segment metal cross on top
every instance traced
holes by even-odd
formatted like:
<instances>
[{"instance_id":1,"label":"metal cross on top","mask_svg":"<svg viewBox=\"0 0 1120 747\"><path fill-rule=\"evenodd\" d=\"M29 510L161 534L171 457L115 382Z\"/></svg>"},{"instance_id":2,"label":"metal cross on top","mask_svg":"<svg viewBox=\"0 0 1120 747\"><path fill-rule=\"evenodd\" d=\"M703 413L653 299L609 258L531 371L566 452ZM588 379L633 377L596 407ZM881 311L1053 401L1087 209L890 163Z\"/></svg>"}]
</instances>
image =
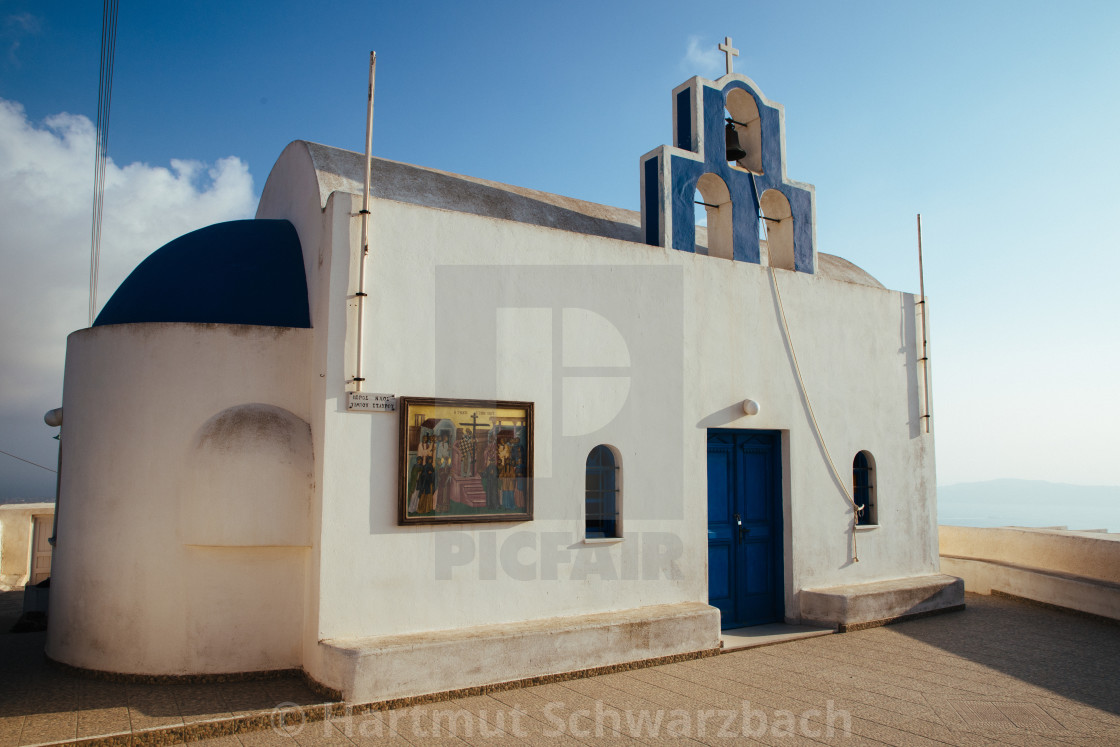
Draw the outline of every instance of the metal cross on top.
<instances>
[{"instance_id":1,"label":"metal cross on top","mask_svg":"<svg viewBox=\"0 0 1120 747\"><path fill-rule=\"evenodd\" d=\"M730 75L733 71L733 62L732 58L739 55L739 50L733 47L731 37L725 37L725 43L720 43L718 49L726 54L726 72Z\"/></svg>"}]
</instances>

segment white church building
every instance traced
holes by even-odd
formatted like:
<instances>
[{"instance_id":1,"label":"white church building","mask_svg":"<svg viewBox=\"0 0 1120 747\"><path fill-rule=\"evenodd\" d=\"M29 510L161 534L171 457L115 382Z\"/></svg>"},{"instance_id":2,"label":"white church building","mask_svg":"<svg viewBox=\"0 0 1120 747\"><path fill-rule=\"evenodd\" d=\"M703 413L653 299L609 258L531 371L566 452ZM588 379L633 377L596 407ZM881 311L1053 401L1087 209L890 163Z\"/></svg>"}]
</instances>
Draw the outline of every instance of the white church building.
<instances>
[{"instance_id":1,"label":"white church building","mask_svg":"<svg viewBox=\"0 0 1120 747\"><path fill-rule=\"evenodd\" d=\"M720 648L721 630L767 623L820 623L844 630L962 606L963 585L939 573L933 440L922 298L886 288L853 263L817 250L813 187L786 178L783 112L744 75L730 73L715 81L694 77L672 93L673 142L640 158L641 213L376 158L365 212L365 156L300 140L288 145L271 171L255 219L214 225L178 238L151 254L116 291L94 324L68 337L60 487L47 645L50 658L79 668L139 675L199 675L297 669L353 702L374 702L591 669L712 654Z\"/></svg>"}]
</instances>

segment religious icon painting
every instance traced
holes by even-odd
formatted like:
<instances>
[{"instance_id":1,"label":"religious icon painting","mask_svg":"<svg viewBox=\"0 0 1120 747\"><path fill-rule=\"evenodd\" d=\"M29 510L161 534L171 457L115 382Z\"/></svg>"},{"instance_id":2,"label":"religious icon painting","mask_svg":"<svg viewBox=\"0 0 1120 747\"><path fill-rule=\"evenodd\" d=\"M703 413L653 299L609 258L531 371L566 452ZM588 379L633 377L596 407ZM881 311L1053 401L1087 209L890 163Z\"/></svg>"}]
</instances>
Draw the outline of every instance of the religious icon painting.
<instances>
[{"instance_id":1,"label":"religious icon painting","mask_svg":"<svg viewBox=\"0 0 1120 747\"><path fill-rule=\"evenodd\" d=\"M398 405L400 420L398 479L398 523L402 525L440 523L527 521L533 518L533 403L525 402L409 397L400 397Z\"/></svg>"}]
</instances>

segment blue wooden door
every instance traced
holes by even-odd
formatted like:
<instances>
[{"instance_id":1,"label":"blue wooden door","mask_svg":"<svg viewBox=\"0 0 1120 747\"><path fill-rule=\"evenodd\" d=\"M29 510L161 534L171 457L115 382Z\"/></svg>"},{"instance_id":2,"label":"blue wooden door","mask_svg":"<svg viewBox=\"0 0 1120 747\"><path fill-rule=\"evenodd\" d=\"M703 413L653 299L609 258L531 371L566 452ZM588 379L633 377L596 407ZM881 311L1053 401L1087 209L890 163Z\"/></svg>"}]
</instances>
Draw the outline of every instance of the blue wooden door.
<instances>
[{"instance_id":1,"label":"blue wooden door","mask_svg":"<svg viewBox=\"0 0 1120 747\"><path fill-rule=\"evenodd\" d=\"M722 628L732 628L784 620L784 579L783 568L780 433L771 431L709 430L707 450L708 494L709 603L720 609Z\"/></svg>"}]
</instances>

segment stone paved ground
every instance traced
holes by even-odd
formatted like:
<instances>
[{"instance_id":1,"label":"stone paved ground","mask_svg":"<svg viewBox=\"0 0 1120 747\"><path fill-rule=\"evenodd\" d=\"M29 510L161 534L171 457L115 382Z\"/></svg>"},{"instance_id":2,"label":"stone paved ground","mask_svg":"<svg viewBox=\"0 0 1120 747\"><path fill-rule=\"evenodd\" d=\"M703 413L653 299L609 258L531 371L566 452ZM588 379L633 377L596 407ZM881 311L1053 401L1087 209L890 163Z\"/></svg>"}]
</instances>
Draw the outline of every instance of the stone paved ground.
<instances>
[{"instance_id":1,"label":"stone paved ground","mask_svg":"<svg viewBox=\"0 0 1120 747\"><path fill-rule=\"evenodd\" d=\"M23 593L21 589L20 591L14 591L0 592L0 634L5 634L19 618L22 612Z\"/></svg>"},{"instance_id":2,"label":"stone paved ground","mask_svg":"<svg viewBox=\"0 0 1120 747\"><path fill-rule=\"evenodd\" d=\"M288 733L272 729L202 741L200 747L316 747L364 745L680 744L851 745L1120 745L1120 626L1006 599L968 594L966 611L911 621L888 627L804 640L661 667L506 691L390 711L300 724L298 713L288 720ZM315 702L298 681L192 685L120 685L59 673L42 663L41 634L0 635L0 747L13 747L95 734L102 722L115 729L129 723L134 730L272 707L278 701Z\"/></svg>"}]
</instances>

